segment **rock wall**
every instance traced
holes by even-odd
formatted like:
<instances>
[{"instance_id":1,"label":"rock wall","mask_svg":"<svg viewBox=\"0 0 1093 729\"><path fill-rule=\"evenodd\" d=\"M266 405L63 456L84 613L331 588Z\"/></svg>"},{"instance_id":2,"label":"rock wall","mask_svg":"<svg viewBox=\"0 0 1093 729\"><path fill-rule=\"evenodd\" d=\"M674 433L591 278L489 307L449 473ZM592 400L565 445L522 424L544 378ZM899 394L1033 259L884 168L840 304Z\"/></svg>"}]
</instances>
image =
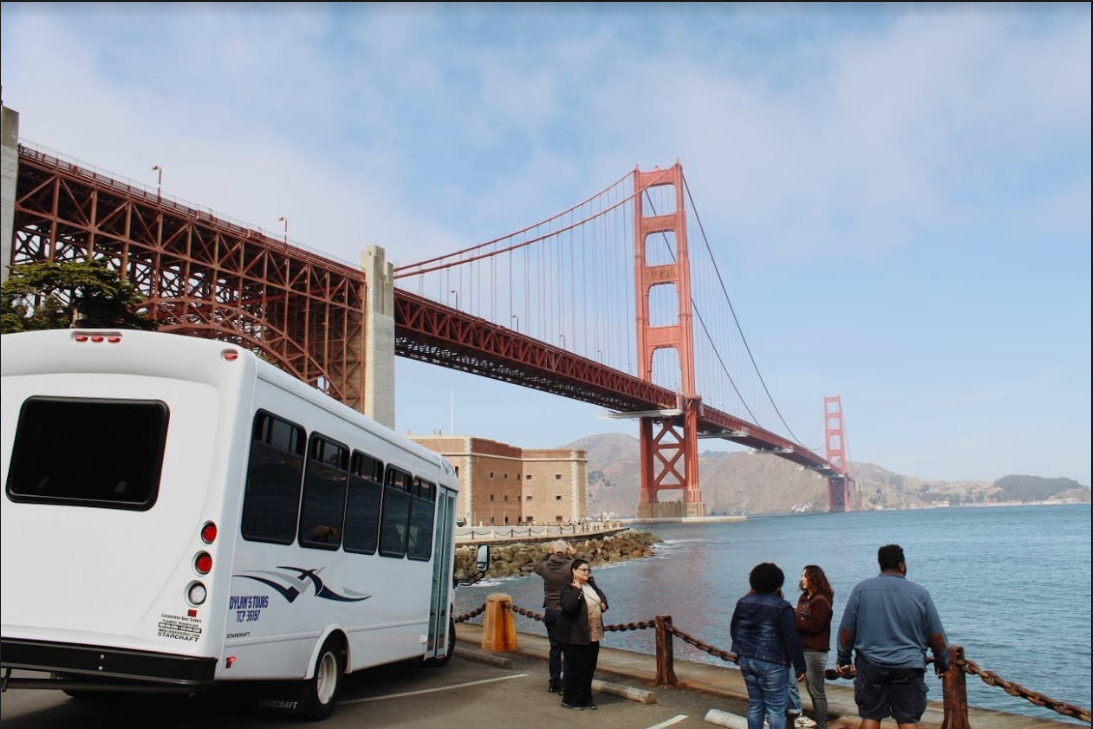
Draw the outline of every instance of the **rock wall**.
<instances>
[{"instance_id":1,"label":"rock wall","mask_svg":"<svg viewBox=\"0 0 1093 729\"><path fill-rule=\"evenodd\" d=\"M593 566L651 556L653 552L652 545L661 540L646 532L629 529L610 536L569 542L577 552L576 556L588 560ZM485 578L495 578L531 575L535 565L552 542L540 543L520 543L492 546L491 551L491 564ZM473 578L477 546L468 545L456 548L455 571L457 581L464 581Z\"/></svg>"}]
</instances>

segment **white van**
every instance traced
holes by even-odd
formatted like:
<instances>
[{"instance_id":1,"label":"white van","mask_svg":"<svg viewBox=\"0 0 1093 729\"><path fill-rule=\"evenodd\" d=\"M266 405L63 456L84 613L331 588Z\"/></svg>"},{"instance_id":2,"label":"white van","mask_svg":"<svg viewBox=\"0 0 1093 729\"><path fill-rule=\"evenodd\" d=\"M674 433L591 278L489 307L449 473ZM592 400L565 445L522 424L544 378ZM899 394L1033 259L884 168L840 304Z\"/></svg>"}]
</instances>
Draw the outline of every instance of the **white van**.
<instances>
[{"instance_id":1,"label":"white van","mask_svg":"<svg viewBox=\"0 0 1093 729\"><path fill-rule=\"evenodd\" d=\"M344 673L414 657L433 663L446 663L455 647L452 616L453 524L458 479L447 461L273 367L239 346L204 339L138 331L62 330L5 335L0 352L2 477L5 489L0 510L0 654L5 687L58 688L74 693L106 689L195 691L225 682L300 680L305 689L290 706L315 719L331 714ZM39 680L11 676L11 668L50 672Z\"/></svg>"}]
</instances>

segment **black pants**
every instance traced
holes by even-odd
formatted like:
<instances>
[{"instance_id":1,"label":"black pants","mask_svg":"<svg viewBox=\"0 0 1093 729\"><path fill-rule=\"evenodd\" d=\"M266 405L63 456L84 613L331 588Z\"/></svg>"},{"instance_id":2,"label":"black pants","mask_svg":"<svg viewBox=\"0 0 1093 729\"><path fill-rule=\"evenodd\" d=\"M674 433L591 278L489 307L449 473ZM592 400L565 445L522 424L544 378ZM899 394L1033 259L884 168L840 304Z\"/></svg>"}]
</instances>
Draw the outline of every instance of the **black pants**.
<instances>
[{"instance_id":1,"label":"black pants","mask_svg":"<svg viewBox=\"0 0 1093 729\"><path fill-rule=\"evenodd\" d=\"M585 645L566 643L562 645L566 668L565 683L563 697L563 702L571 706L585 706L593 704L591 686L598 660L599 642L593 642Z\"/></svg>"}]
</instances>

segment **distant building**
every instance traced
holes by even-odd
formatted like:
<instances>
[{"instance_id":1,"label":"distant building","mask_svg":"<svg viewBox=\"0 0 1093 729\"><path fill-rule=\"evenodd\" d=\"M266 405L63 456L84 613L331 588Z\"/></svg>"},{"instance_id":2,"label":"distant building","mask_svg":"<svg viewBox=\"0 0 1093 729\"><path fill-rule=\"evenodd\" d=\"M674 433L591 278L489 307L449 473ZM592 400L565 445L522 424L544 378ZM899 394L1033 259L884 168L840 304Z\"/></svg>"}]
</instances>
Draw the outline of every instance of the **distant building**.
<instances>
[{"instance_id":1,"label":"distant building","mask_svg":"<svg viewBox=\"0 0 1093 729\"><path fill-rule=\"evenodd\" d=\"M457 510L458 516L473 525L512 525L524 523L558 523L581 521L586 515L587 477L586 451L569 449L527 450L490 440L461 435L411 436L414 441L446 457L455 468L459 479L460 491Z\"/></svg>"}]
</instances>

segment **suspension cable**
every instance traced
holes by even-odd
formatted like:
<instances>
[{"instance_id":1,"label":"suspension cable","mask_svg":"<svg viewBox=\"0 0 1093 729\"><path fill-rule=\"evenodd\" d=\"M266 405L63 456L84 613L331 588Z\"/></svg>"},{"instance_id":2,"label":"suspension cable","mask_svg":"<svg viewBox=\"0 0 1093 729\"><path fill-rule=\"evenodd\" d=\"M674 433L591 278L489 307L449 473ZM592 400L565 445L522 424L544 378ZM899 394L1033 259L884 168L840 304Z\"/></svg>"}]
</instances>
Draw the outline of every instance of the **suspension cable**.
<instances>
[{"instance_id":1,"label":"suspension cable","mask_svg":"<svg viewBox=\"0 0 1093 729\"><path fill-rule=\"evenodd\" d=\"M725 285L724 281L715 260L702 223L685 177L683 179L685 189L701 233L723 293L728 304L734 320L750 359L766 394L780 420L794 440L799 444L804 445L786 422L773 398L757 365L749 345L743 332Z\"/></svg>"}]
</instances>

